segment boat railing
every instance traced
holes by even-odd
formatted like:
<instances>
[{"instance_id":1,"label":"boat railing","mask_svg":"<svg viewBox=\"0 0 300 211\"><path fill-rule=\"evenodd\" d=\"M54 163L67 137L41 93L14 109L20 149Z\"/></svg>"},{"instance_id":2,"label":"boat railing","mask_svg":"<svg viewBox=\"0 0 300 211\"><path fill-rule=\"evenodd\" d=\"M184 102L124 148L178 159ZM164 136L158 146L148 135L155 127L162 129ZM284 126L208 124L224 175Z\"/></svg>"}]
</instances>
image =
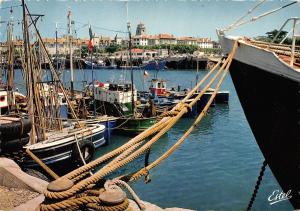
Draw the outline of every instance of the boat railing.
<instances>
[{"instance_id":1,"label":"boat railing","mask_svg":"<svg viewBox=\"0 0 300 211\"><path fill-rule=\"evenodd\" d=\"M293 68L294 62L295 53L296 45L296 41L297 37L300 37L300 35L298 34L296 34L296 28L297 26L300 22L300 18L296 17L292 17L292 18L287 19L275 36L271 42L272 44L276 40L286 25L290 22L292 22L292 28L281 41L280 44L282 44L287 38L290 34L291 32L292 34L292 40L291 53L290 66L292 66ZM270 47L271 43L269 46Z\"/></svg>"}]
</instances>

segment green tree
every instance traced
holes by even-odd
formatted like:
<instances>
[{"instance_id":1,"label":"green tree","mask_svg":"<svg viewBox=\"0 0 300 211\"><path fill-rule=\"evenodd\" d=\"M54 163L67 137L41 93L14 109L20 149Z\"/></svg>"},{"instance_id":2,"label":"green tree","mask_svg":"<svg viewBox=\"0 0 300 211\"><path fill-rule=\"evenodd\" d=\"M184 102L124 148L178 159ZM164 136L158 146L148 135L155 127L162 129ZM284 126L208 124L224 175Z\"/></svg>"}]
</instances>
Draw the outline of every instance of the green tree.
<instances>
[{"instance_id":1,"label":"green tree","mask_svg":"<svg viewBox=\"0 0 300 211\"><path fill-rule=\"evenodd\" d=\"M121 49L121 46L116 44L111 44L105 48L105 52L110 53L110 54L115 52Z\"/></svg>"},{"instance_id":2,"label":"green tree","mask_svg":"<svg viewBox=\"0 0 300 211\"><path fill-rule=\"evenodd\" d=\"M278 33L278 30L275 29L269 32L266 32L267 37L271 40L273 40ZM279 42L287 35L287 31L281 31L277 37L276 41L280 41Z\"/></svg>"},{"instance_id":3,"label":"green tree","mask_svg":"<svg viewBox=\"0 0 300 211\"><path fill-rule=\"evenodd\" d=\"M278 31L279 30L275 29L271 31L265 33L266 35L267 36L263 35L265 36L260 36L253 38L256 40L267 42L271 42L275 37L277 35ZM274 42L277 43L281 42L283 38L287 35L288 32L286 31L281 31ZM289 41L290 43L290 39L286 39L285 43L286 45Z\"/></svg>"}]
</instances>

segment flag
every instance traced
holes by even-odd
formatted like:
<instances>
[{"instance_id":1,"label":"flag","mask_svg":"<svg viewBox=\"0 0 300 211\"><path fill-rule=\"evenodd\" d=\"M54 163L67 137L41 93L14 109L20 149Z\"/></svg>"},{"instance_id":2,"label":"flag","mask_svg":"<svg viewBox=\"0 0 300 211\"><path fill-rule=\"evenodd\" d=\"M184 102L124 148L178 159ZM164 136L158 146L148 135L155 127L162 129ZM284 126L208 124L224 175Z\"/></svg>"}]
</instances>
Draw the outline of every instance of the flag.
<instances>
[{"instance_id":1,"label":"flag","mask_svg":"<svg viewBox=\"0 0 300 211\"><path fill-rule=\"evenodd\" d=\"M91 25L89 25L89 38L88 47L89 51L92 51L93 47L92 42L93 36L92 32Z\"/></svg>"},{"instance_id":2,"label":"flag","mask_svg":"<svg viewBox=\"0 0 300 211\"><path fill-rule=\"evenodd\" d=\"M145 69L144 71L144 76L147 80L149 78L149 74Z\"/></svg>"},{"instance_id":3,"label":"flag","mask_svg":"<svg viewBox=\"0 0 300 211\"><path fill-rule=\"evenodd\" d=\"M158 70L159 69L159 65L157 61L155 61L155 69Z\"/></svg>"}]
</instances>

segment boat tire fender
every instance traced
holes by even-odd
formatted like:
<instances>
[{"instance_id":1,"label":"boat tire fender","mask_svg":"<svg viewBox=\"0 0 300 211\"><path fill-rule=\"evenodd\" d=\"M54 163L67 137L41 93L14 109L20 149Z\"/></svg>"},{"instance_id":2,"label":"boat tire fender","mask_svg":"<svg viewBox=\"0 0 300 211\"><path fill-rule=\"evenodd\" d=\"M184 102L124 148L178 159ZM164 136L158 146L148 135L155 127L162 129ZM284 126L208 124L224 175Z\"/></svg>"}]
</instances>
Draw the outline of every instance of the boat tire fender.
<instances>
[{"instance_id":1,"label":"boat tire fender","mask_svg":"<svg viewBox=\"0 0 300 211\"><path fill-rule=\"evenodd\" d=\"M79 141L79 147L81 151L83 157L86 163L91 161L95 151L95 147L91 140L86 140L82 141ZM76 143L75 143L72 157L77 161L81 163L82 163L82 161Z\"/></svg>"},{"instance_id":2,"label":"boat tire fender","mask_svg":"<svg viewBox=\"0 0 300 211\"><path fill-rule=\"evenodd\" d=\"M23 136L24 134L28 133L31 129L31 120L27 118L23 118L21 121L17 121L10 124L4 124L0 125L0 131L2 135L3 140L9 141Z\"/></svg>"}]
</instances>

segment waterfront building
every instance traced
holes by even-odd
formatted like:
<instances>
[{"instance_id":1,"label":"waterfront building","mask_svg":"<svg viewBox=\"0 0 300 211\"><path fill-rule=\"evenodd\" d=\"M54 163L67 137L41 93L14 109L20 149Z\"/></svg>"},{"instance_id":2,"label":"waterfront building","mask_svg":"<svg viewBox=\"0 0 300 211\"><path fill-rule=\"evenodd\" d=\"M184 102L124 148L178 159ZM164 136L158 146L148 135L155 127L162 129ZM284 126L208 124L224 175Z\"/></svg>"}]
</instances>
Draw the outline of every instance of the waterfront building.
<instances>
[{"instance_id":1,"label":"waterfront building","mask_svg":"<svg viewBox=\"0 0 300 211\"><path fill-rule=\"evenodd\" d=\"M110 45L112 41L111 37L107 36L102 36L102 35L100 36L94 36L94 38L92 40L92 44L95 46L101 47L105 47Z\"/></svg>"},{"instance_id":2,"label":"waterfront building","mask_svg":"<svg viewBox=\"0 0 300 211\"><path fill-rule=\"evenodd\" d=\"M214 46L212 40L209 38L198 38L197 40L197 44L199 48L213 48Z\"/></svg>"},{"instance_id":3,"label":"waterfront building","mask_svg":"<svg viewBox=\"0 0 300 211\"><path fill-rule=\"evenodd\" d=\"M13 41L15 49L18 51L19 51L21 50L23 45L23 41L21 40L15 40ZM6 53L8 49L7 46L6 42L0 42L0 53L2 54Z\"/></svg>"},{"instance_id":4,"label":"waterfront building","mask_svg":"<svg viewBox=\"0 0 300 211\"><path fill-rule=\"evenodd\" d=\"M144 59L152 59L158 57L159 53L157 50L148 50L136 48L134 48L130 51L132 52L132 57L135 59L139 58ZM129 54L128 50L123 50L121 51L117 51L112 55L118 58L122 57L123 58L128 58Z\"/></svg>"},{"instance_id":5,"label":"waterfront building","mask_svg":"<svg viewBox=\"0 0 300 211\"><path fill-rule=\"evenodd\" d=\"M209 38L197 38L189 36L177 37L171 34L164 33L153 35L146 34L146 26L142 23L138 23L136 30L136 35L132 37L133 46L139 47L140 46L170 45L174 45L178 44L185 45L195 45L201 48L220 48L220 45ZM104 48L112 44L127 46L128 44L128 38L119 37L117 33L114 37L105 36L101 35L95 35L92 41L94 47ZM68 36L64 36L57 39L57 46L58 54L69 54ZM55 38L43 38L44 42L47 49L50 55L56 55L56 42ZM72 37L72 51L82 49L80 48L88 45L88 39L76 38ZM6 43L0 43L0 52L5 52L7 48ZM18 44L18 40L14 41L17 46ZM166 52L162 53L159 53L160 56ZM146 56L144 55L135 55L138 56ZM21 47L22 44L19 43ZM136 52L137 54L141 52Z\"/></svg>"},{"instance_id":6,"label":"waterfront building","mask_svg":"<svg viewBox=\"0 0 300 211\"><path fill-rule=\"evenodd\" d=\"M122 42L123 38L118 36L117 34L112 41L111 42L111 43L119 45L122 45Z\"/></svg>"},{"instance_id":7,"label":"waterfront building","mask_svg":"<svg viewBox=\"0 0 300 211\"><path fill-rule=\"evenodd\" d=\"M178 37L177 40L177 44L186 45L198 45L198 39L193 37Z\"/></svg>"},{"instance_id":8,"label":"waterfront building","mask_svg":"<svg viewBox=\"0 0 300 211\"><path fill-rule=\"evenodd\" d=\"M163 33L165 34L159 34L157 35L159 39L159 44L175 44L173 45L177 44L177 41L175 36L171 34L167 34Z\"/></svg>"},{"instance_id":9,"label":"waterfront building","mask_svg":"<svg viewBox=\"0 0 300 211\"><path fill-rule=\"evenodd\" d=\"M64 36L62 37L57 39L57 50L59 55L63 54L66 55L70 53L69 50L69 45L68 36ZM44 38L43 41L48 52L51 56L57 55L56 54L56 39L54 38ZM88 42L88 40L87 39L83 39L77 38L72 37L72 51L81 49L82 46L86 46Z\"/></svg>"},{"instance_id":10,"label":"waterfront building","mask_svg":"<svg viewBox=\"0 0 300 211\"><path fill-rule=\"evenodd\" d=\"M136 46L147 46L148 44L148 35L137 35L132 38L133 42L133 45Z\"/></svg>"},{"instance_id":11,"label":"waterfront building","mask_svg":"<svg viewBox=\"0 0 300 211\"><path fill-rule=\"evenodd\" d=\"M160 43L158 35L148 35L148 45L150 46L159 45Z\"/></svg>"}]
</instances>

